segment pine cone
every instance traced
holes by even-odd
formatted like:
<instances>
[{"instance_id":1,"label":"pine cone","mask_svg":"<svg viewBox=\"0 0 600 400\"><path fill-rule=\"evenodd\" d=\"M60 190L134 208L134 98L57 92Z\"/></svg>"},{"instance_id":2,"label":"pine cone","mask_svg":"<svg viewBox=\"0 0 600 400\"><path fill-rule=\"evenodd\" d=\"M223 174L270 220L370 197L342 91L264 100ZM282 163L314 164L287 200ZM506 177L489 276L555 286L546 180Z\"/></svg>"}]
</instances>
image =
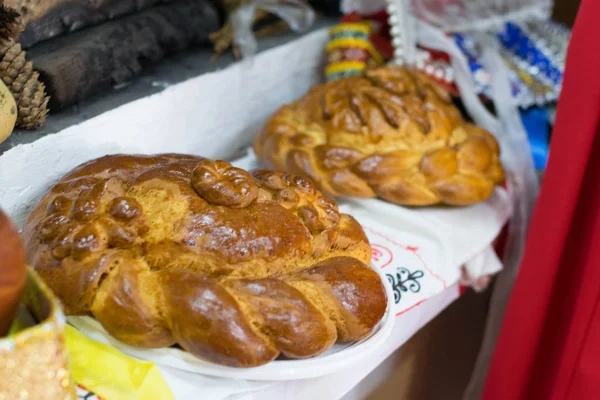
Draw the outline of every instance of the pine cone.
<instances>
[{"instance_id":1,"label":"pine cone","mask_svg":"<svg viewBox=\"0 0 600 400\"><path fill-rule=\"evenodd\" d=\"M18 108L17 126L26 129L34 129L40 127L45 121L47 113L47 107L49 99L45 91L45 86L39 79L39 73L33 70L32 63L26 61L26 53L21 48L20 44L12 42L0 44L0 54L3 54L0 64L0 77L9 89L15 98Z\"/></svg>"},{"instance_id":2,"label":"pine cone","mask_svg":"<svg viewBox=\"0 0 600 400\"><path fill-rule=\"evenodd\" d=\"M15 40L19 35L22 30L22 25L20 21L20 14L15 10L9 7L0 4L0 41L4 41Z\"/></svg>"}]
</instances>

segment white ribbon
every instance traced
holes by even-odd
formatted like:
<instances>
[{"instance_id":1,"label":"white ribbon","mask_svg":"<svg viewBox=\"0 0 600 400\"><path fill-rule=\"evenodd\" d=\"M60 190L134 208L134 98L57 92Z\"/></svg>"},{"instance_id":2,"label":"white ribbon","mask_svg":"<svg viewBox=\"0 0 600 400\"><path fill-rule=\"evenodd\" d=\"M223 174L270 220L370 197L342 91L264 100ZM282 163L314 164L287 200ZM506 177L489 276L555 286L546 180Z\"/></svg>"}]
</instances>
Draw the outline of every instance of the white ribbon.
<instances>
[{"instance_id":1,"label":"white ribbon","mask_svg":"<svg viewBox=\"0 0 600 400\"><path fill-rule=\"evenodd\" d=\"M253 0L235 10L230 17L230 22L233 28L234 34L234 44L239 48L243 58L248 58L256 54L258 47L252 28L256 11L260 9L276 15L287 23L293 31L301 32L307 30L314 23L315 17L314 10L310 7L306 1L298 0Z\"/></svg>"},{"instance_id":2,"label":"white ribbon","mask_svg":"<svg viewBox=\"0 0 600 400\"><path fill-rule=\"evenodd\" d=\"M486 378L489 365L504 313L523 254L529 222L538 192L539 186L527 134L521 121L517 106L510 90L509 72L499 53L499 45L494 37L481 33L474 33L473 36L483 49L481 61L484 67L490 72L493 99L498 118L491 114L483 105L475 92L470 70L465 57L451 38L445 35L442 30L419 20L417 34L418 42L427 47L445 52L450 55L461 97L469 113L476 123L494 134L499 141L502 153L502 160L506 170L508 188L513 204L513 217L511 221L504 256L504 270L500 273L494 289L484 340L477 362L474 375L465 395L465 399L479 399Z\"/></svg>"}]
</instances>

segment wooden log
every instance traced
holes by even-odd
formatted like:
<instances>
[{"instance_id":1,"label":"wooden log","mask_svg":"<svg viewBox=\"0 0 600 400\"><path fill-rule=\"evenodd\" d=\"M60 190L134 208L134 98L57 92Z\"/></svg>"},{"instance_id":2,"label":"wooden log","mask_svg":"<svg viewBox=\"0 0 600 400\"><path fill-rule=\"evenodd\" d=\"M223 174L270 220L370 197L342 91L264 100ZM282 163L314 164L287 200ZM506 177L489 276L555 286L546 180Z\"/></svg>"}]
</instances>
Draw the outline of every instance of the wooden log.
<instances>
[{"instance_id":1,"label":"wooden log","mask_svg":"<svg viewBox=\"0 0 600 400\"><path fill-rule=\"evenodd\" d=\"M157 61L165 56L185 49L193 45L210 43L208 35L219 28L219 20L217 12L210 2L205 0L175 0L169 3L161 5L84 30L39 44L28 50L29 58L45 83L51 99L50 108L55 109L63 108L89 98L95 94L131 79L140 72L145 65Z\"/></svg>"},{"instance_id":2,"label":"wooden log","mask_svg":"<svg viewBox=\"0 0 600 400\"><path fill-rule=\"evenodd\" d=\"M20 41L23 48L27 48L39 42L87 27L95 25L125 15L134 13L171 0L97 0L93 1L87 0L5 0L5 5L18 10L21 14L25 29L21 36Z\"/></svg>"}]
</instances>

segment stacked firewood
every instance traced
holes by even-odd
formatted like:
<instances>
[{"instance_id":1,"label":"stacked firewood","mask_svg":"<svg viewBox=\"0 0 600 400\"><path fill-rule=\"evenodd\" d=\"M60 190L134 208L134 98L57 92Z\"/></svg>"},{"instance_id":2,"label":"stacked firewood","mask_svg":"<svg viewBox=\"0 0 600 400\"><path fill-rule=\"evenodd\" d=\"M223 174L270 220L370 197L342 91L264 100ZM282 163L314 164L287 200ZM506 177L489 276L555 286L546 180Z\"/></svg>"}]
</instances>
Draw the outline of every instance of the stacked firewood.
<instances>
[{"instance_id":1,"label":"stacked firewood","mask_svg":"<svg viewBox=\"0 0 600 400\"><path fill-rule=\"evenodd\" d=\"M210 45L209 34L220 28L220 17L214 4L208 0L97 0L93 2L86 0L5 0L0 13L0 77L13 94L18 106L17 127L33 129L43 125L49 107L60 109L74 104L130 79L140 72L145 64L157 61L170 53L180 51L194 45Z\"/></svg>"},{"instance_id":2,"label":"stacked firewood","mask_svg":"<svg viewBox=\"0 0 600 400\"><path fill-rule=\"evenodd\" d=\"M67 107L130 80L142 70L145 65L155 62L170 54L198 45L213 46L216 57L229 50L237 54L233 41L233 31L228 18L235 10L253 0L4 0L0 0L0 78L12 93L18 107L17 127L33 130L44 123L49 107L54 110ZM254 34L259 37L283 32L289 29L286 23L268 12L258 10L255 15ZM314 1L312 5L329 6L336 1Z\"/></svg>"}]
</instances>

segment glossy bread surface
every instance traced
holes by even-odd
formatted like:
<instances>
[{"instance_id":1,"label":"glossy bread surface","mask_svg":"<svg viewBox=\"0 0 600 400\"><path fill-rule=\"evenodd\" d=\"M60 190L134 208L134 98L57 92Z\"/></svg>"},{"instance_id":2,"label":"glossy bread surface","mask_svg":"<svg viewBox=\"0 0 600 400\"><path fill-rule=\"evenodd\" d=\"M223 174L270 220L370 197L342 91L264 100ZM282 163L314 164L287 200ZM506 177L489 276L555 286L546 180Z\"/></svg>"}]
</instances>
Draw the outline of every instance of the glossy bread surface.
<instances>
[{"instance_id":1,"label":"glossy bread surface","mask_svg":"<svg viewBox=\"0 0 600 400\"><path fill-rule=\"evenodd\" d=\"M466 205L483 201L493 193L494 187L504 181L504 172L499 160L499 149L496 139L488 132L464 121L448 94L439 86L420 73L401 67L381 67L366 71L365 76L355 76L316 86L298 101L283 107L271 118L257 137L254 146L256 155L275 167L311 178L326 194L334 196L379 197L396 204L418 206L439 204Z\"/></svg>"},{"instance_id":2,"label":"glossy bread surface","mask_svg":"<svg viewBox=\"0 0 600 400\"><path fill-rule=\"evenodd\" d=\"M250 367L267 363L281 354L293 358L313 357L321 353L337 342L355 341L366 337L383 317L387 303L385 290L378 274L367 266L371 256L370 245L361 227L352 217L339 213L335 203L320 193L308 179L289 174L262 170L249 173L222 161L213 161L192 156L168 154L153 156L113 155L94 160L75 169L54 186L29 216L24 232L29 260L63 302L67 315L94 315L109 333L130 345L151 348L178 344L195 355L224 365Z\"/></svg>"}]
</instances>

